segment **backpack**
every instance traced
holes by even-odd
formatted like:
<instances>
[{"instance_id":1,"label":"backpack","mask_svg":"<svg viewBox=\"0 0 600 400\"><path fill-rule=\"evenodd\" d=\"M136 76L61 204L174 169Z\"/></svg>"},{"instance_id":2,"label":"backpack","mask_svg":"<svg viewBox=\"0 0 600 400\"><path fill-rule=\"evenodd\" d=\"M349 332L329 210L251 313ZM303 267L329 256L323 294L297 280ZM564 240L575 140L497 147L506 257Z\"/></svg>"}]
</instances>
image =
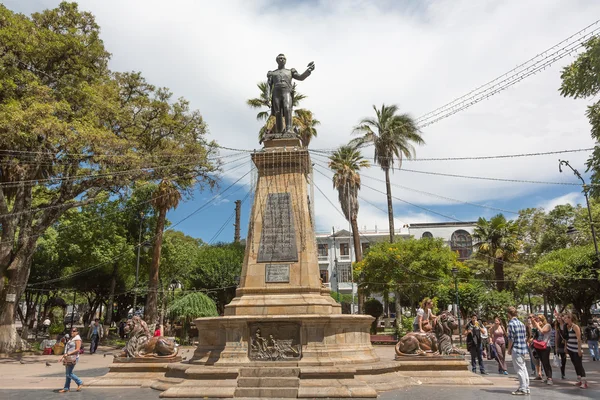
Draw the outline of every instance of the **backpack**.
<instances>
[{"instance_id":1,"label":"backpack","mask_svg":"<svg viewBox=\"0 0 600 400\"><path fill-rule=\"evenodd\" d=\"M594 341L598 340L600 335L599 333L599 329L595 327L594 327L592 328L591 328L589 333L588 340L592 340Z\"/></svg>"}]
</instances>

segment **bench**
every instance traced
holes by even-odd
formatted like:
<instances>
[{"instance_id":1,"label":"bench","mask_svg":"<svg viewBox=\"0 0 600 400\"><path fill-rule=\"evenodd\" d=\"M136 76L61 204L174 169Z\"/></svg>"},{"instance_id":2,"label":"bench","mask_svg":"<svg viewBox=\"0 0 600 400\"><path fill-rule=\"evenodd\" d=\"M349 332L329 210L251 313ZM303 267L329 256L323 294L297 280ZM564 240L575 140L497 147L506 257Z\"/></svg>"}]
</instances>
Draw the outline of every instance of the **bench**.
<instances>
[{"instance_id":1,"label":"bench","mask_svg":"<svg viewBox=\"0 0 600 400\"><path fill-rule=\"evenodd\" d=\"M373 344L377 343L382 344L391 344L395 345L398 341L395 336L396 335L370 335L370 342Z\"/></svg>"}]
</instances>

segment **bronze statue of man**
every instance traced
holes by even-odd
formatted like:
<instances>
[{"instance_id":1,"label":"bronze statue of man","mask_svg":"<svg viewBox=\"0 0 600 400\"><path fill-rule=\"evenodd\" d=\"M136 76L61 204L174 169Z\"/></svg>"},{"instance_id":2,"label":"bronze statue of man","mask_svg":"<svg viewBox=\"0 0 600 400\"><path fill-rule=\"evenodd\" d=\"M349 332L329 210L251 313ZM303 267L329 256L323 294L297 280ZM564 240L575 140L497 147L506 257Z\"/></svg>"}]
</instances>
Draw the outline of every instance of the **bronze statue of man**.
<instances>
[{"instance_id":1,"label":"bronze statue of man","mask_svg":"<svg viewBox=\"0 0 600 400\"><path fill-rule=\"evenodd\" d=\"M309 63L305 72L300 74L294 69L285 69L286 59L285 54L279 54L276 58L278 67L275 71L268 71L267 78L271 93L271 101L272 106L271 115L275 116L276 121L276 125L274 133L279 134L294 134L292 127L292 110L293 106L292 89L292 79L294 79L302 81L308 77L315 68L314 62ZM285 133L284 130L284 120L285 122Z\"/></svg>"}]
</instances>

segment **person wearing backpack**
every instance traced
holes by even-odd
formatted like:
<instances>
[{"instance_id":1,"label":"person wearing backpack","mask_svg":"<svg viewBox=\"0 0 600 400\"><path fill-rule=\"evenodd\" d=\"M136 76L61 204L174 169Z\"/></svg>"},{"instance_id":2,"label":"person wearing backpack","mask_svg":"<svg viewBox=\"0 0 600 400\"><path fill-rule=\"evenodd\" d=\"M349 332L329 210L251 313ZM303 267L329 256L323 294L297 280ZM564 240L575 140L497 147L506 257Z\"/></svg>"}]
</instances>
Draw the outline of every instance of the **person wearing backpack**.
<instances>
[{"instance_id":1,"label":"person wearing backpack","mask_svg":"<svg viewBox=\"0 0 600 400\"><path fill-rule=\"evenodd\" d=\"M593 361L597 361L600 357L598 347L598 343L600 336L600 330L596 321L590 320L585 330L585 334L589 348L590 354L593 360Z\"/></svg>"}]
</instances>

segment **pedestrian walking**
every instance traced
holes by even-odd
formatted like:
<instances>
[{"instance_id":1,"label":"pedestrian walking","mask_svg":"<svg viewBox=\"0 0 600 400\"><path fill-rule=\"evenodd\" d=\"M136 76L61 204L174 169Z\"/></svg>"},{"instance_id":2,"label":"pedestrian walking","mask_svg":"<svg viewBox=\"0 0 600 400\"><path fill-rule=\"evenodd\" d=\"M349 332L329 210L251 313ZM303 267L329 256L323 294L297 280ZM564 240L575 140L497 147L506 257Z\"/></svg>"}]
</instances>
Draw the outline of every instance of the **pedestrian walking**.
<instances>
[{"instance_id":1,"label":"pedestrian walking","mask_svg":"<svg viewBox=\"0 0 600 400\"><path fill-rule=\"evenodd\" d=\"M126 322L125 320L121 320L121 321L119 324L118 331L119 329L119 335L121 339L125 339L125 330Z\"/></svg>"},{"instance_id":2,"label":"pedestrian walking","mask_svg":"<svg viewBox=\"0 0 600 400\"><path fill-rule=\"evenodd\" d=\"M97 317L92 323L89 328L87 337L91 340L90 349L90 354L94 354L96 351L98 346L99 340L103 338L104 334L102 324L101 326L100 321Z\"/></svg>"},{"instance_id":3,"label":"pedestrian walking","mask_svg":"<svg viewBox=\"0 0 600 400\"><path fill-rule=\"evenodd\" d=\"M544 370L546 377L545 382L549 385L553 385L552 370L550 359L551 348L550 343L552 331L551 325L547 321L544 315L539 314L536 318L532 320L532 324L538 332L538 338L533 340L533 346L537 352Z\"/></svg>"},{"instance_id":4,"label":"pedestrian walking","mask_svg":"<svg viewBox=\"0 0 600 400\"><path fill-rule=\"evenodd\" d=\"M555 354L560 358L561 380L566 378L565 372L566 364L566 352L565 347L567 335L566 329L565 316L562 314L560 314L555 311Z\"/></svg>"},{"instance_id":5,"label":"pedestrian walking","mask_svg":"<svg viewBox=\"0 0 600 400\"><path fill-rule=\"evenodd\" d=\"M479 364L480 371L482 375L487 375L483 361L482 352L483 351L481 334L482 328L482 324L479 322L476 314L472 314L470 321L465 328L464 333L467 338L467 348L471 355L471 364L472 372L476 374L477 366L477 361Z\"/></svg>"},{"instance_id":6,"label":"pedestrian walking","mask_svg":"<svg viewBox=\"0 0 600 400\"><path fill-rule=\"evenodd\" d=\"M481 329L482 353L482 357L488 360L492 360L492 355L489 347L489 341L488 330L486 326L486 322L484 321L480 321Z\"/></svg>"},{"instance_id":7,"label":"pedestrian walking","mask_svg":"<svg viewBox=\"0 0 600 400\"><path fill-rule=\"evenodd\" d=\"M512 356L513 362L519 381L519 387L516 391L512 391L512 395L526 395L530 394L529 379L527 368L524 356L529 353L528 349L525 326L517 317L518 313L515 307L508 307L507 312L509 321L508 328L508 354Z\"/></svg>"},{"instance_id":8,"label":"pedestrian walking","mask_svg":"<svg viewBox=\"0 0 600 400\"><path fill-rule=\"evenodd\" d=\"M431 330L431 320L436 317L432 312L433 305L433 301L429 298L425 298L422 302L421 307L417 311L417 315L413 322L413 332L418 332L423 333Z\"/></svg>"},{"instance_id":9,"label":"pedestrian walking","mask_svg":"<svg viewBox=\"0 0 600 400\"><path fill-rule=\"evenodd\" d=\"M66 343L64 353L58 361L64 363L66 379L63 389L59 390L59 393L65 393L70 391L70 386L71 380L74 380L77 385L77 391L81 391L83 384L82 380L75 375L73 371L79 359L80 350L82 341L77 328L73 327L71 331L70 338Z\"/></svg>"},{"instance_id":10,"label":"pedestrian walking","mask_svg":"<svg viewBox=\"0 0 600 400\"><path fill-rule=\"evenodd\" d=\"M494 350L496 360L498 364L498 373L501 374L508 375L505 359L506 347L506 343L505 338L506 334L506 330L502 324L500 319L497 315L494 319L494 324L490 327L491 346Z\"/></svg>"},{"instance_id":11,"label":"pedestrian walking","mask_svg":"<svg viewBox=\"0 0 600 400\"><path fill-rule=\"evenodd\" d=\"M575 322L573 314L567 313L565 319L568 337L566 343L566 349L577 374L577 381L576 386L586 390L588 387L585 370L583 366L582 359L583 355L581 329Z\"/></svg>"},{"instance_id":12,"label":"pedestrian walking","mask_svg":"<svg viewBox=\"0 0 600 400\"><path fill-rule=\"evenodd\" d=\"M598 341L600 337L600 331L597 321L590 320L585 330L585 337L586 337L590 353L593 361L596 361L600 359L600 354L598 348Z\"/></svg>"}]
</instances>

